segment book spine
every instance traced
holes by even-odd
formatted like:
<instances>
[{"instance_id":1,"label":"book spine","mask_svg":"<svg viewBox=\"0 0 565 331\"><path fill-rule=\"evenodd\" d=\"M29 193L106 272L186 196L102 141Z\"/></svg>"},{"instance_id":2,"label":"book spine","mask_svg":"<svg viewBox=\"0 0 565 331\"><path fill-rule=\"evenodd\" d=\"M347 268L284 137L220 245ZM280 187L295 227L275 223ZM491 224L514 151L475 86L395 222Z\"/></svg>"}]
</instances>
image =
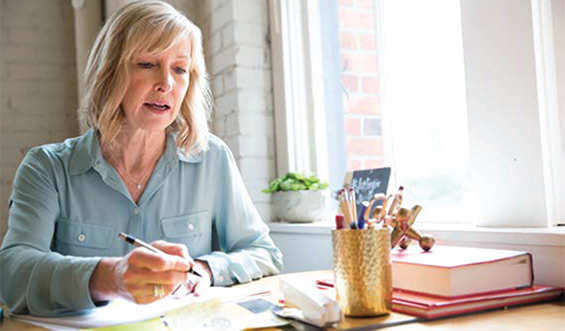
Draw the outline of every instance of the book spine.
<instances>
[{"instance_id":1,"label":"book spine","mask_svg":"<svg viewBox=\"0 0 565 331\"><path fill-rule=\"evenodd\" d=\"M492 310L500 308L521 305L532 303L537 303L551 301L560 296L560 293L555 293L544 297L528 298L511 302L498 303L494 303L483 306L454 310L447 312L443 312L435 313L432 309L416 308L418 310L406 309L411 305L403 305L393 302L392 309L394 311L428 319L439 318L449 316L466 314L474 312Z\"/></svg>"},{"instance_id":2,"label":"book spine","mask_svg":"<svg viewBox=\"0 0 565 331\"><path fill-rule=\"evenodd\" d=\"M516 288L517 287L506 288L497 290L481 292L472 293L463 295L455 296L444 296L436 294L432 294L424 292L413 291L409 290L393 288L395 292L400 292L409 293L446 300L453 300L473 298L479 296L487 296L499 294L503 293L507 293L507 292L531 287L534 284L529 284L529 285Z\"/></svg>"}]
</instances>

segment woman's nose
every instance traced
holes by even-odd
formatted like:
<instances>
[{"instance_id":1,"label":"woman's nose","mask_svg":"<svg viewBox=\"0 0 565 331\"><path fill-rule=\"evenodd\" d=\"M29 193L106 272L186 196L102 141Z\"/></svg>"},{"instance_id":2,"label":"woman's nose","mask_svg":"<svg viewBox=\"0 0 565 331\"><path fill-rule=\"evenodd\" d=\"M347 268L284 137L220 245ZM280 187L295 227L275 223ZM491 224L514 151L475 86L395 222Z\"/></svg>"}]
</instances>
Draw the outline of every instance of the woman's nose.
<instances>
[{"instance_id":1,"label":"woman's nose","mask_svg":"<svg viewBox=\"0 0 565 331\"><path fill-rule=\"evenodd\" d=\"M155 87L155 91L164 93L168 92L172 89L173 83L173 78L171 74L166 70L164 70L159 72L159 76Z\"/></svg>"}]
</instances>

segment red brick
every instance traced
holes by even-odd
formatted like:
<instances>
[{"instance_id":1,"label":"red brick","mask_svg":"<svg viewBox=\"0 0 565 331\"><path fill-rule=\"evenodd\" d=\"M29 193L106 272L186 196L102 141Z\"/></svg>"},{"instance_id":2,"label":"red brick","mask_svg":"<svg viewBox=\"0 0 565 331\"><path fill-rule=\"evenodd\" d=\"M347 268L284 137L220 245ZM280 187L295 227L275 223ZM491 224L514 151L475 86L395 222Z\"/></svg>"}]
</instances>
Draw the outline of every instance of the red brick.
<instances>
[{"instance_id":1,"label":"red brick","mask_svg":"<svg viewBox=\"0 0 565 331\"><path fill-rule=\"evenodd\" d=\"M380 168L384 166L384 161L381 156L381 158L371 159L365 160L365 168L368 169Z\"/></svg>"},{"instance_id":2,"label":"red brick","mask_svg":"<svg viewBox=\"0 0 565 331\"><path fill-rule=\"evenodd\" d=\"M372 9L374 5L374 0L356 0L356 3L357 7L367 8L371 8Z\"/></svg>"},{"instance_id":3,"label":"red brick","mask_svg":"<svg viewBox=\"0 0 565 331\"><path fill-rule=\"evenodd\" d=\"M338 15L339 27L340 29L347 28L357 28L374 29L374 14L370 11L356 9L352 9L345 7L338 7Z\"/></svg>"},{"instance_id":4,"label":"red brick","mask_svg":"<svg viewBox=\"0 0 565 331\"><path fill-rule=\"evenodd\" d=\"M368 50L375 50L376 48L376 42L374 33L365 33L363 34L359 34L359 44L361 49Z\"/></svg>"},{"instance_id":5,"label":"red brick","mask_svg":"<svg viewBox=\"0 0 565 331\"><path fill-rule=\"evenodd\" d=\"M349 171L362 170L363 168L362 164L362 160L353 160L348 158L347 163L347 171Z\"/></svg>"},{"instance_id":6,"label":"red brick","mask_svg":"<svg viewBox=\"0 0 565 331\"><path fill-rule=\"evenodd\" d=\"M374 157L382 155L382 138L360 138L346 137L347 143L347 155L365 156L369 156Z\"/></svg>"},{"instance_id":7,"label":"red brick","mask_svg":"<svg viewBox=\"0 0 565 331\"><path fill-rule=\"evenodd\" d=\"M343 51L345 49L350 50L354 50L358 49L358 34L341 32L340 35L340 47Z\"/></svg>"},{"instance_id":8,"label":"red brick","mask_svg":"<svg viewBox=\"0 0 565 331\"><path fill-rule=\"evenodd\" d=\"M376 73L377 69L377 59L375 54L358 54L341 52L341 56L342 62L342 66L343 70L348 72L367 73Z\"/></svg>"},{"instance_id":9,"label":"red brick","mask_svg":"<svg viewBox=\"0 0 565 331\"><path fill-rule=\"evenodd\" d=\"M358 137L361 136L361 119L357 118L346 118L346 132L347 136L354 136Z\"/></svg>"},{"instance_id":10,"label":"red brick","mask_svg":"<svg viewBox=\"0 0 565 331\"><path fill-rule=\"evenodd\" d=\"M343 74L342 77L342 83L345 89L349 92L358 92L359 90L359 77L353 75L349 75Z\"/></svg>"},{"instance_id":11,"label":"red brick","mask_svg":"<svg viewBox=\"0 0 565 331\"><path fill-rule=\"evenodd\" d=\"M363 77L362 80L362 89L363 93L370 94L374 94L378 93L378 79L375 77Z\"/></svg>"},{"instance_id":12,"label":"red brick","mask_svg":"<svg viewBox=\"0 0 565 331\"><path fill-rule=\"evenodd\" d=\"M378 101L377 96L362 96L358 97L351 97L347 99L346 107L347 113L362 114L366 114L377 115L381 113L380 108Z\"/></svg>"}]
</instances>

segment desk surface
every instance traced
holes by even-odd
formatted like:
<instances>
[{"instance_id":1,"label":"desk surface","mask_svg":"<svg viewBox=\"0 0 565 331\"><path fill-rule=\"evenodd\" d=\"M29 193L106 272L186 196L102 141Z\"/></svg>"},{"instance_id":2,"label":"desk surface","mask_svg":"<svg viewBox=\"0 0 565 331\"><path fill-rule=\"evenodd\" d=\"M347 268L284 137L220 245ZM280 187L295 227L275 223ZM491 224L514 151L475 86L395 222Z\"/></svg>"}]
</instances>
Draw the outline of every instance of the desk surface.
<instances>
[{"instance_id":1,"label":"desk surface","mask_svg":"<svg viewBox=\"0 0 565 331\"><path fill-rule=\"evenodd\" d=\"M478 313L462 316L422 322L409 322L415 318L410 316L393 312L389 316L374 318L346 318L338 324L338 328L333 328L329 330L336 330L361 327L365 325L376 325L383 322L409 323L385 328L376 326L375 329L396 331L432 329L439 330L447 329L468 330L544 330L565 330L565 300L557 301L510 308ZM18 330L31 331L44 331L45 329L15 320L6 316L0 326L1 331L14 331ZM237 286L254 287L271 287L274 293L278 292L278 275L250 283ZM329 270L295 274L306 280L311 280L327 278L332 274Z\"/></svg>"}]
</instances>

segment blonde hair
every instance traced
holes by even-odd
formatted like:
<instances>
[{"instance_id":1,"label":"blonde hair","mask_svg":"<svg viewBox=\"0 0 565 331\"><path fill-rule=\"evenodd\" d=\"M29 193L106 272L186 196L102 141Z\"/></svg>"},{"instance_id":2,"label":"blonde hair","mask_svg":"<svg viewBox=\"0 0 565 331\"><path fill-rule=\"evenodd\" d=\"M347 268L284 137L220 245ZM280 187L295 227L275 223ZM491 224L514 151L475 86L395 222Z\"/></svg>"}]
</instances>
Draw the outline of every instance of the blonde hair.
<instances>
[{"instance_id":1,"label":"blonde hair","mask_svg":"<svg viewBox=\"0 0 565 331\"><path fill-rule=\"evenodd\" d=\"M183 149L187 155L208 149L209 123L211 105L209 85L205 67L200 29L172 6L161 1L139 1L128 4L116 11L108 20L98 35L90 52L85 71L85 88L83 101L79 110L79 116L81 123L99 130L102 143L113 149L118 148L116 140L125 122L125 116L121 104L129 84L130 61L135 53L146 52L157 54L165 51L187 37L190 43L189 86L178 116L168 129L177 132L177 146Z\"/></svg>"}]
</instances>

